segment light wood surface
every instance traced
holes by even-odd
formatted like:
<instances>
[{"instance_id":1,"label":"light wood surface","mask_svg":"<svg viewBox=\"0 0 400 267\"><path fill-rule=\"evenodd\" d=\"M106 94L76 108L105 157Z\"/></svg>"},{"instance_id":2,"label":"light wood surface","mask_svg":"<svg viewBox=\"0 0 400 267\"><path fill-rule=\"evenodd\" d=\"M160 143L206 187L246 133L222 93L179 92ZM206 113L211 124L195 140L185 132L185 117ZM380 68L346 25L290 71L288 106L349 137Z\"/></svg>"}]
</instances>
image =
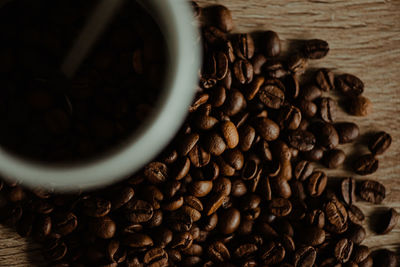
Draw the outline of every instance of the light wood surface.
<instances>
[{"instance_id":1,"label":"light wood surface","mask_svg":"<svg viewBox=\"0 0 400 267\"><path fill-rule=\"evenodd\" d=\"M373 131L384 130L390 133L393 138L392 146L386 154L380 157L380 167L377 173L369 176L382 182L387 187L387 197L381 205L376 206L365 203L357 203L369 217L364 225L368 228L371 216L378 210L387 207L394 207L400 212L400 33L400 0L311 0L307 1L267 0L199 0L200 5L206 5L218 3L228 6L232 11L236 26L235 31L246 32L260 30L271 29L279 33L281 38L287 44L289 40L318 38L328 40L331 50L325 59L311 63L311 67L328 67L334 69L337 73L346 72L354 74L361 78L366 84L365 96L369 97L372 101L374 106L374 113L366 118L349 117L342 111L339 120L351 120L357 122L360 126L363 134ZM18 237L16 233L4 227L0 227L0 266L33 266L39 264L41 260L37 246ZM385 247L390 248L400 254L400 226L398 225L389 235L381 236L376 235L369 231L364 243L374 249ZM332 177L350 175L344 169L328 172ZM361 143L355 146L358 154L366 149ZM345 150L352 154L352 149L347 146Z\"/></svg>"}]
</instances>

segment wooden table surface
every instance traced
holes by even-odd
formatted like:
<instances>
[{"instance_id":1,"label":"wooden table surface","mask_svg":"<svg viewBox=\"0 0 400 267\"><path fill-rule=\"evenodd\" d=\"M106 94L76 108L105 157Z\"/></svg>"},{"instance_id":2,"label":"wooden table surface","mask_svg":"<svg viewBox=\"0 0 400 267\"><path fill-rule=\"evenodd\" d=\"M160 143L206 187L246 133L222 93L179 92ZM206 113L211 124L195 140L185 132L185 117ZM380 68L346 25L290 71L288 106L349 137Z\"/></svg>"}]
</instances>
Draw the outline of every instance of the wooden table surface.
<instances>
[{"instance_id":1,"label":"wooden table surface","mask_svg":"<svg viewBox=\"0 0 400 267\"><path fill-rule=\"evenodd\" d=\"M376 173L366 177L377 179L387 187L387 197L382 204L377 206L366 203L357 203L368 216L364 226L368 228L371 216L378 210L388 207L394 207L400 212L400 33L400 0L311 0L307 1L269 0L199 0L200 5L207 5L217 3L226 5L232 10L237 32L246 32L270 29L279 33L281 39L287 44L292 40L318 38L328 40L331 50L327 57L310 65L314 67L328 67L333 69L337 72L346 72L354 74L361 78L366 86L365 95L372 100L375 112L366 118L350 117L341 111L339 120L352 120L359 124L363 135L373 131L384 130L390 133L393 138L392 146L386 154L380 157L380 168ZM0 226L0 266L43 266L37 246L21 238L12 230ZM399 225L388 235L380 236L368 231L367 238L364 243L374 250L383 247L390 248L400 254L400 226ZM345 169L328 172L332 177L349 175ZM355 149L359 153L367 150L362 144L358 144ZM354 150L348 146L343 148L351 154Z\"/></svg>"}]
</instances>

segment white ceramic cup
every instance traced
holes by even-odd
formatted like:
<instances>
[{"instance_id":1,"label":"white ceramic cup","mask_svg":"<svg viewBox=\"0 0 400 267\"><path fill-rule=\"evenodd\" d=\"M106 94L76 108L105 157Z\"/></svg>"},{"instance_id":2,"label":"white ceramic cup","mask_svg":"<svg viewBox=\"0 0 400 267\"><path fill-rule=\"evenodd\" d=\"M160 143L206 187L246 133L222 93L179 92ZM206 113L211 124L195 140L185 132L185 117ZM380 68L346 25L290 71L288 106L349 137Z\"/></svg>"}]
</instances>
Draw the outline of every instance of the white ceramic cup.
<instances>
[{"instance_id":1,"label":"white ceramic cup","mask_svg":"<svg viewBox=\"0 0 400 267\"><path fill-rule=\"evenodd\" d=\"M201 54L198 42L198 30L193 21L193 13L187 1L183 0L146 0L142 2L158 23L165 37L168 48L169 64L166 70L166 80L165 85L154 108L153 115L148 118L134 135L120 148L100 158L91 161L60 165L46 164L25 160L9 153L0 146L0 173L6 180L16 180L29 187L42 187L58 191L72 191L93 188L107 185L113 183L129 176L155 157L164 148L177 132L187 114L187 110L193 98L198 77Z\"/></svg>"}]
</instances>

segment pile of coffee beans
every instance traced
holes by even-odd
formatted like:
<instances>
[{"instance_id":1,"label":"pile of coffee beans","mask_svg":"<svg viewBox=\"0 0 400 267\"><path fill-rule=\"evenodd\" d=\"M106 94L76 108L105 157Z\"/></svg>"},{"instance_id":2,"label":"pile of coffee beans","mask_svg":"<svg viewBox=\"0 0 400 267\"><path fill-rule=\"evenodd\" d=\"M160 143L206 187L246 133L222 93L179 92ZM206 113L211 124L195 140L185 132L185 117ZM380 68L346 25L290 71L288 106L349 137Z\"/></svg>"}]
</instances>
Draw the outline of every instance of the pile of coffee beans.
<instances>
[{"instance_id":1,"label":"pile of coffee beans","mask_svg":"<svg viewBox=\"0 0 400 267\"><path fill-rule=\"evenodd\" d=\"M159 28L151 16L135 1L126 1L125 5L109 26L75 76L68 81L60 72L60 67L98 1L63 0L59 1L39 0L13 0L0 7L0 121L0 145L21 156L42 161L79 161L97 156L122 144L137 129L150 113L155 105L163 84L166 65L166 45Z\"/></svg>"},{"instance_id":2,"label":"pile of coffee beans","mask_svg":"<svg viewBox=\"0 0 400 267\"><path fill-rule=\"evenodd\" d=\"M229 34L233 27L231 12L225 6L214 6L203 9L193 3L197 15L203 19L202 31L204 58L197 97L189 108L188 118L177 136L159 157L124 182L101 190L62 195L38 189L26 190L16 184L4 183L0 192L1 221L9 225L15 225L20 236L29 236L43 245L43 254L51 266L240 266L326 267L331 266L377 266L394 267L399 265L395 253L388 250L380 250L374 253L362 243L366 236L364 212L355 204L359 199L380 204L386 197L385 187L377 181L346 177L337 183L338 179L329 178L317 161L331 168L337 168L346 161L346 155L339 145L354 142L360 135L360 128L353 122L336 122L337 102L325 94L329 91L339 90L347 98L357 102L353 115L363 115L369 112L370 102L360 95L364 89L363 83L355 76L348 74L337 74L328 69L318 69L308 83L301 81L308 61L323 58L329 51L328 42L316 39L303 41L298 51L289 51L292 55L286 59L280 59L281 45L278 34L267 30L254 39L252 34ZM352 164L356 173L363 175L375 172L378 167L377 155L382 155L390 146L391 136L381 131L366 144L372 153L360 157ZM380 234L389 233L398 223L399 214L393 208L380 215L376 230Z\"/></svg>"}]
</instances>

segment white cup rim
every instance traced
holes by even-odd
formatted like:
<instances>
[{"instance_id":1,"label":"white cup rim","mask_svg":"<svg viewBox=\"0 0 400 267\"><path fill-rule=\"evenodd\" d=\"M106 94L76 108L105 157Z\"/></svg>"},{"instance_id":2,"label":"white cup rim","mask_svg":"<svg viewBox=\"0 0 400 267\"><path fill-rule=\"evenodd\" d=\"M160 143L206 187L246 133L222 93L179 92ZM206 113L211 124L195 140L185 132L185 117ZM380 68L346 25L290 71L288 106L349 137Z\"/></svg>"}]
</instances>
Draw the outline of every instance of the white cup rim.
<instances>
[{"instance_id":1,"label":"white cup rim","mask_svg":"<svg viewBox=\"0 0 400 267\"><path fill-rule=\"evenodd\" d=\"M107 185L118 181L130 175L152 159L166 146L176 133L187 114L187 110L193 98L199 70L201 54L199 45L196 41L198 37L198 30L193 21L193 14L187 1L181 0L154 0L153 4L161 18L161 26L167 41L169 55L172 59L169 65L169 69L166 75L167 79L164 91L160 97L164 99L154 111L155 116L144 125L140 131L123 147L108 156L80 164L66 165L55 165L39 163L26 160L9 153L0 146L0 172L5 179L16 180L30 187L41 187L59 191L71 191L94 188Z\"/></svg>"}]
</instances>

